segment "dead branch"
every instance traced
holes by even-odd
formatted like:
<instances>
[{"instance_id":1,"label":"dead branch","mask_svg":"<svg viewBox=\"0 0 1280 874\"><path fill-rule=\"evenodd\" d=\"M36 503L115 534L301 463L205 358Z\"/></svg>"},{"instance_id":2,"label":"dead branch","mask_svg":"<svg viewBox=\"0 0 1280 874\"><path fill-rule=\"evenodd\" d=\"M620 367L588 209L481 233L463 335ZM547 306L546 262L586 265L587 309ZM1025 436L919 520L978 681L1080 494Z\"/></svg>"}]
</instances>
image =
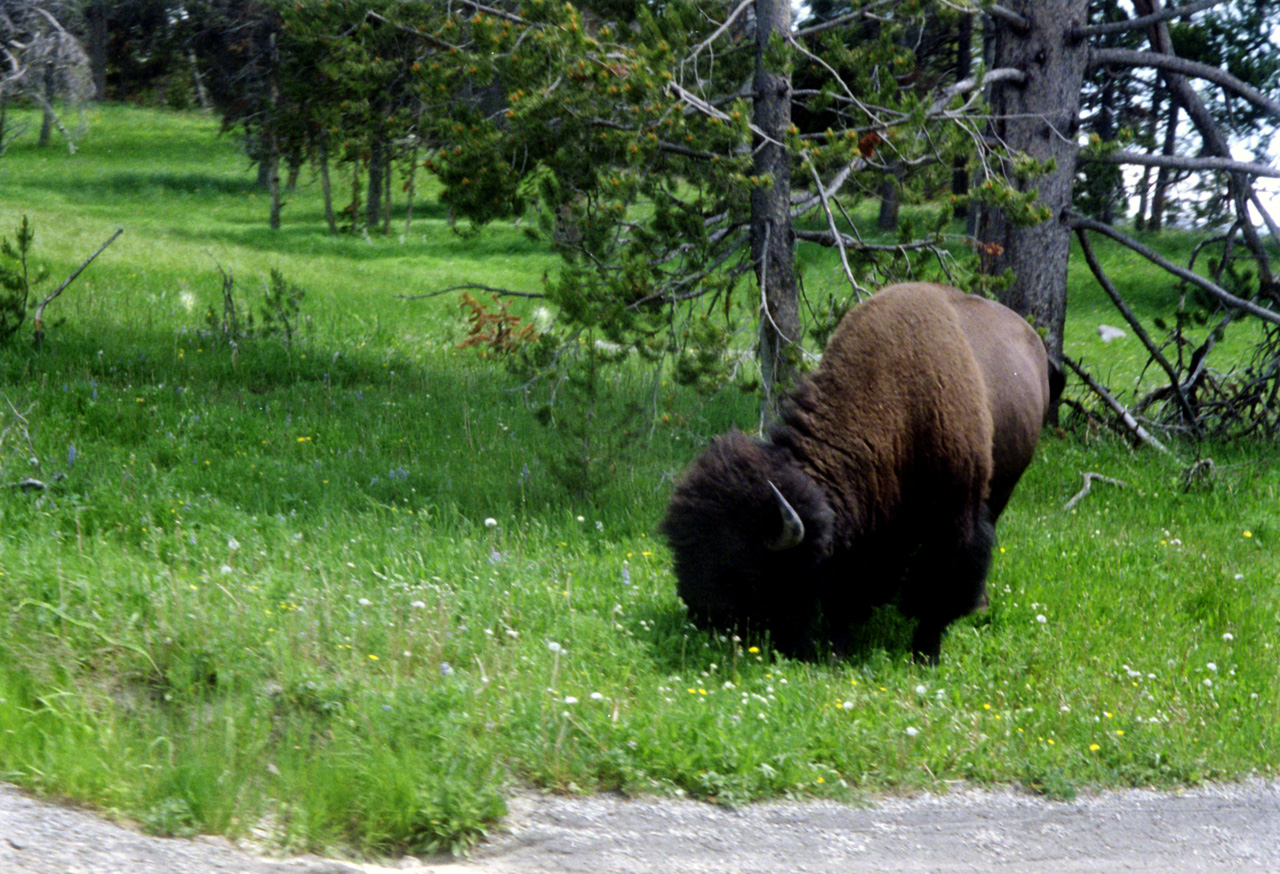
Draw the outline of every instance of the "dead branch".
<instances>
[{"instance_id":1,"label":"dead branch","mask_svg":"<svg viewBox=\"0 0 1280 874\"><path fill-rule=\"evenodd\" d=\"M1063 507L1063 512L1067 512L1073 509L1082 499L1088 495L1094 482L1100 482L1124 488L1129 487L1124 481L1093 472L1082 472L1083 482L1083 488L1072 497Z\"/></svg>"},{"instance_id":2,"label":"dead branch","mask_svg":"<svg viewBox=\"0 0 1280 874\"><path fill-rule=\"evenodd\" d=\"M1164 258L1153 250L1109 225L1071 212L1068 216L1068 224L1074 229L1083 228L1101 233L1126 246L1172 274L1203 289L1226 305L1246 312L1272 324L1280 325L1280 313L1266 309L1252 302L1236 297L1218 285Z\"/></svg>"},{"instance_id":3,"label":"dead branch","mask_svg":"<svg viewBox=\"0 0 1280 874\"><path fill-rule=\"evenodd\" d=\"M1172 366L1149 336L1136 316L1128 306L1098 261L1084 229L1077 229L1077 235L1086 261L1103 289L1122 316L1129 324L1150 355L1165 372L1170 381L1169 387L1182 411L1185 420L1197 437L1201 436L1200 428L1194 411L1183 392L1179 376Z\"/></svg>"},{"instance_id":4,"label":"dead branch","mask_svg":"<svg viewBox=\"0 0 1280 874\"><path fill-rule=\"evenodd\" d=\"M525 292L473 283L466 283L426 293L415 295L396 295L398 299L413 301L433 298L457 291L470 290L476 290L509 297L516 297L532 299L542 299L546 297L546 293L532 292Z\"/></svg>"},{"instance_id":5,"label":"dead branch","mask_svg":"<svg viewBox=\"0 0 1280 874\"><path fill-rule=\"evenodd\" d=\"M1084 381L1086 385L1106 403L1120 419L1123 425L1141 442L1163 453L1170 451L1144 428L1124 406L1117 400L1076 362L1068 356L1063 355L1063 362Z\"/></svg>"},{"instance_id":6,"label":"dead branch","mask_svg":"<svg viewBox=\"0 0 1280 874\"><path fill-rule=\"evenodd\" d=\"M35 312L34 346L37 351L41 349L44 337L44 324L43 317L46 306L55 299L116 239L123 233L123 227L118 227L113 235L109 238L72 273L67 279L37 305Z\"/></svg>"},{"instance_id":7,"label":"dead branch","mask_svg":"<svg viewBox=\"0 0 1280 874\"><path fill-rule=\"evenodd\" d=\"M1227 89L1276 118L1280 118L1280 101L1266 95L1219 67L1190 60L1175 55L1158 52L1111 48L1091 49L1089 60L1090 67L1113 65L1131 67L1149 67L1168 73L1206 80Z\"/></svg>"},{"instance_id":8,"label":"dead branch","mask_svg":"<svg viewBox=\"0 0 1280 874\"><path fill-rule=\"evenodd\" d=\"M1181 6L1173 7L1151 14L1116 22L1077 27L1068 32L1068 38L1077 41L1091 37L1111 34L1146 27L1179 17L1186 16L1218 4L1221 0L1198 0Z\"/></svg>"},{"instance_id":9,"label":"dead branch","mask_svg":"<svg viewBox=\"0 0 1280 874\"><path fill-rule=\"evenodd\" d=\"M1192 171L1218 171L1243 173L1254 176L1273 178L1280 178L1280 168L1260 163L1240 161L1228 158L1205 156L1180 156L1140 153L1122 150L1104 155L1081 155L1082 160L1111 164L1163 167L1172 169Z\"/></svg>"}]
</instances>

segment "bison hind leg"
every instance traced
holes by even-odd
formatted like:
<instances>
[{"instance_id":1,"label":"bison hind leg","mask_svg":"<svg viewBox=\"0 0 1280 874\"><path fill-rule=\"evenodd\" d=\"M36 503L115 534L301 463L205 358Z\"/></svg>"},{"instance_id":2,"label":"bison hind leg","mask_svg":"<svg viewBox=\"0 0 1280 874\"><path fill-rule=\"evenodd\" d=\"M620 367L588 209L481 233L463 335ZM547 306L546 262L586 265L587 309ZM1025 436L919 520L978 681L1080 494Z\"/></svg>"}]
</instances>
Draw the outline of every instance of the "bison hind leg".
<instances>
[{"instance_id":1,"label":"bison hind leg","mask_svg":"<svg viewBox=\"0 0 1280 874\"><path fill-rule=\"evenodd\" d=\"M911 572L900 604L903 614L918 619L912 643L916 661L927 665L938 665L941 639L946 628L952 621L987 606L986 578L990 568L996 533L988 511L984 504L970 535L959 543L941 549L927 548Z\"/></svg>"}]
</instances>

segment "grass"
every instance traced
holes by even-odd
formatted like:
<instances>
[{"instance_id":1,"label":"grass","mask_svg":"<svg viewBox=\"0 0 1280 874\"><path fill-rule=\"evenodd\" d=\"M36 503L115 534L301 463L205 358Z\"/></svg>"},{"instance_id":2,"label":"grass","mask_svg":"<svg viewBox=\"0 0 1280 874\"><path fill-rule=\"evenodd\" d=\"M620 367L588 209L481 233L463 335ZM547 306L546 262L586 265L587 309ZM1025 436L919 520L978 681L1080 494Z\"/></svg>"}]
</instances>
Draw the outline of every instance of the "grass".
<instances>
[{"instance_id":1,"label":"grass","mask_svg":"<svg viewBox=\"0 0 1280 874\"><path fill-rule=\"evenodd\" d=\"M0 482L59 472L67 477L48 494L0 490L0 777L44 794L79 799L166 835L270 828L281 846L372 854L464 849L502 819L505 793L516 784L557 792L671 793L734 803L768 797L856 798L870 792L944 791L955 782L1025 785L1054 798L1105 785L1168 787L1276 773L1280 627L1280 469L1270 445L1180 447L1173 459L1135 451L1091 429L1049 433L1002 523L989 611L954 624L936 670L911 664L908 631L890 610L877 616L854 659L833 665L778 660L752 642L698 633L683 621L665 549L653 536L673 476L713 433L754 423L753 398L729 390L708 400L659 384L660 419L591 501L569 498L547 473L545 440L501 364L455 348L466 328L455 298L400 299L469 280L533 290L554 259L510 225L463 239L425 199L409 234L367 239L324 234L314 184L293 194L282 231L273 235L235 140L206 118L108 106L91 110L89 133L74 157L19 140L0 161L0 229L28 214L37 231L36 252L58 282L120 224L126 233L51 307L47 347L37 355L23 338L0 349L0 422L11 429L0 447ZM204 311L222 304L217 260L234 274L241 304L257 299L272 267L307 290L301 339L246 338L234 349L206 329ZM1092 329L1113 316L1073 267L1068 350L1129 375L1124 342L1103 346ZM1168 309L1157 278L1134 267L1124 278L1146 318ZM620 373L610 389L622 398L651 399L651 374ZM1126 487L1100 484L1069 514L1082 470L1120 478ZM1183 474L1198 454L1214 457L1214 476L1189 484ZM1173 234L1161 246L1192 245Z\"/></svg>"}]
</instances>

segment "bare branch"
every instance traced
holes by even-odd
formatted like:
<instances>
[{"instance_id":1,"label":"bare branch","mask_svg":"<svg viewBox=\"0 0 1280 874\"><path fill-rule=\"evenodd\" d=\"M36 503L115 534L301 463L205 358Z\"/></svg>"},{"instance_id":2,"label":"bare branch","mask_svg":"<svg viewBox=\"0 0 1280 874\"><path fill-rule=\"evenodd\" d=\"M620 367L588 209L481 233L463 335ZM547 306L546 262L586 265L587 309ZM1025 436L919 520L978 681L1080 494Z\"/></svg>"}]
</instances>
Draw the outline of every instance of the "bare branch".
<instances>
[{"instance_id":1,"label":"bare branch","mask_svg":"<svg viewBox=\"0 0 1280 874\"><path fill-rule=\"evenodd\" d=\"M1068 32L1067 38L1076 41L1095 36L1099 36L1147 27L1154 24L1195 13L1219 4L1222 0L1198 0L1183 6L1173 7L1152 14L1117 22L1112 22L1075 28Z\"/></svg>"},{"instance_id":2,"label":"bare branch","mask_svg":"<svg viewBox=\"0 0 1280 874\"><path fill-rule=\"evenodd\" d=\"M1167 453L1168 449L1146 430L1122 404L1117 400L1076 362L1068 356L1064 355L1063 360L1073 372L1077 374L1094 393L1098 395L1116 414L1127 429L1140 441L1163 453Z\"/></svg>"},{"instance_id":3,"label":"bare branch","mask_svg":"<svg viewBox=\"0 0 1280 874\"><path fill-rule=\"evenodd\" d=\"M1081 153L1080 159L1099 163L1165 167L1173 169L1192 171L1217 171L1245 173L1254 176L1273 178L1280 178L1280 168L1253 162L1238 161L1229 158L1211 157L1190 157L1139 153L1127 151L1120 151L1108 154L1094 156Z\"/></svg>"},{"instance_id":4,"label":"bare branch","mask_svg":"<svg viewBox=\"0 0 1280 874\"><path fill-rule=\"evenodd\" d=\"M1166 259L1148 247L1108 225L1070 212L1067 223L1073 228L1082 228L1101 233L1121 243L1174 275L1203 289L1227 306L1244 311L1270 323L1280 325L1280 314L1233 295L1215 283Z\"/></svg>"},{"instance_id":5,"label":"bare branch","mask_svg":"<svg viewBox=\"0 0 1280 874\"><path fill-rule=\"evenodd\" d=\"M1169 73L1203 79L1224 87L1280 120L1280 102L1264 94L1221 68L1185 59L1174 55L1157 52L1110 48L1090 50L1089 66L1094 67L1110 65L1153 68Z\"/></svg>"},{"instance_id":6,"label":"bare branch","mask_svg":"<svg viewBox=\"0 0 1280 874\"><path fill-rule=\"evenodd\" d=\"M1183 413L1185 420L1199 437L1200 431L1195 414L1182 389L1178 374L1149 336L1139 320L1125 302L1098 261L1084 229L1077 229L1077 236L1087 263L1101 286L1122 316L1127 321L1147 350L1153 360L1164 370L1170 381L1170 387Z\"/></svg>"},{"instance_id":7,"label":"bare branch","mask_svg":"<svg viewBox=\"0 0 1280 874\"><path fill-rule=\"evenodd\" d=\"M432 292L415 295L396 295L398 299L412 301L430 299L460 290L477 290L509 297L515 297L533 299L542 299L546 297L545 293L525 292L473 283L467 283L448 287Z\"/></svg>"},{"instance_id":8,"label":"bare branch","mask_svg":"<svg viewBox=\"0 0 1280 874\"><path fill-rule=\"evenodd\" d=\"M1083 488L1064 505L1063 511L1067 512L1074 508L1083 498L1089 494L1093 482L1101 482L1125 488L1129 486L1124 481L1092 472L1083 472L1082 475L1084 483Z\"/></svg>"},{"instance_id":9,"label":"bare branch","mask_svg":"<svg viewBox=\"0 0 1280 874\"><path fill-rule=\"evenodd\" d=\"M123 233L123 227L118 227L115 232L91 255L59 286L36 306L34 318L34 345L37 350L41 348L44 335L44 327L43 316L46 306L55 299L114 241Z\"/></svg>"}]
</instances>

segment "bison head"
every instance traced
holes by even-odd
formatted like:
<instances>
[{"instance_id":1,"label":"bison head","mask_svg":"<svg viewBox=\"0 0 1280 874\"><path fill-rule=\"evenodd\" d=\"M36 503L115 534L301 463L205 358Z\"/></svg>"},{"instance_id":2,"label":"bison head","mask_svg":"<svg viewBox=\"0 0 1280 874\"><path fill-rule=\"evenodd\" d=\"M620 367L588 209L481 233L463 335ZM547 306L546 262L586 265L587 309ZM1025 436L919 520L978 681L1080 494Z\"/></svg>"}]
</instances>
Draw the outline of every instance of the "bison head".
<instances>
[{"instance_id":1,"label":"bison head","mask_svg":"<svg viewBox=\"0 0 1280 874\"><path fill-rule=\"evenodd\" d=\"M660 528L673 552L678 593L687 606L692 619L700 625L721 628L735 627L771 633L774 645L785 652L803 646L808 623L818 598L816 566L831 554L833 514L820 488L799 466L787 450L753 439L736 431L717 439L680 479Z\"/></svg>"}]
</instances>

